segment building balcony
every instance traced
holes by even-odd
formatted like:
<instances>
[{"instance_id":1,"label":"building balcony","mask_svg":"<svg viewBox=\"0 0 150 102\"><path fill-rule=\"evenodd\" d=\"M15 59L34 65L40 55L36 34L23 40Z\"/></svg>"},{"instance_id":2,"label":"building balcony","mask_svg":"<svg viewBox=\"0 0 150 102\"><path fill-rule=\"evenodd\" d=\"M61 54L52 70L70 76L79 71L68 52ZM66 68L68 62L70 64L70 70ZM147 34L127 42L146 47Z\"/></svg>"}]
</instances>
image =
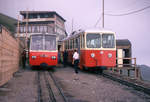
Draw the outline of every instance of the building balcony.
<instances>
[{"instance_id":1,"label":"building balcony","mask_svg":"<svg viewBox=\"0 0 150 102\"><path fill-rule=\"evenodd\" d=\"M57 19L53 18L34 18L36 19L23 19L22 22L26 22L28 20L28 22L35 22L48 21L55 21Z\"/></svg>"}]
</instances>

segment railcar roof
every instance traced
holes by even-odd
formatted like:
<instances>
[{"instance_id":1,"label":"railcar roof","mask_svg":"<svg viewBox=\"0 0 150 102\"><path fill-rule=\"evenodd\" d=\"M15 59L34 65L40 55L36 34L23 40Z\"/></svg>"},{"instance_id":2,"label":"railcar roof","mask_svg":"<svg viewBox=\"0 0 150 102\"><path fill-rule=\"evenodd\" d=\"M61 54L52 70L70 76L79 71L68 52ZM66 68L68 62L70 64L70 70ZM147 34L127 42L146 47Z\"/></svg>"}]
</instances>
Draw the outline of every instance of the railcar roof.
<instances>
[{"instance_id":1,"label":"railcar roof","mask_svg":"<svg viewBox=\"0 0 150 102\"><path fill-rule=\"evenodd\" d=\"M88 32L104 32L111 33L115 33L113 31L106 29L88 29L83 31Z\"/></svg>"},{"instance_id":2,"label":"railcar roof","mask_svg":"<svg viewBox=\"0 0 150 102\"><path fill-rule=\"evenodd\" d=\"M102 33L106 32L104 33L116 33L110 30L104 29L87 29L85 30L74 31L73 34L67 37L62 40L63 41L67 39L73 38L79 35L80 35L80 33L84 32L89 33L87 32L91 33L90 32L94 33L98 33L98 32Z\"/></svg>"}]
</instances>

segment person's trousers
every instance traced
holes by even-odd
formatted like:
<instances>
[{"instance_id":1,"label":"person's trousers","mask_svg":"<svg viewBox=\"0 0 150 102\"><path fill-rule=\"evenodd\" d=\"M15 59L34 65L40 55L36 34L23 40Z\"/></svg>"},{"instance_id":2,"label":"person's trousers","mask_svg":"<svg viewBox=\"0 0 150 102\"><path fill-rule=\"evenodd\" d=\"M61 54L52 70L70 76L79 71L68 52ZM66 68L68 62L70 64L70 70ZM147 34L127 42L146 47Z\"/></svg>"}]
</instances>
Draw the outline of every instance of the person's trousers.
<instances>
[{"instance_id":1,"label":"person's trousers","mask_svg":"<svg viewBox=\"0 0 150 102\"><path fill-rule=\"evenodd\" d=\"M78 73L78 68L79 60L74 60L74 63L75 73Z\"/></svg>"}]
</instances>

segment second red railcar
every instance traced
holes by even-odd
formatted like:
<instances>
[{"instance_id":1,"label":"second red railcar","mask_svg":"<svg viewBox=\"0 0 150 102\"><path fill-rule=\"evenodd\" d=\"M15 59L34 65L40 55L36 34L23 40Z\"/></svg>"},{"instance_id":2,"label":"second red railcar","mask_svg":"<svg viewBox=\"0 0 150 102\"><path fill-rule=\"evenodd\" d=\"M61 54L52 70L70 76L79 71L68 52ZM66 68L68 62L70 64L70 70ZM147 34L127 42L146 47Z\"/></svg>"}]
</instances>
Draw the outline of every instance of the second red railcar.
<instances>
[{"instance_id":1,"label":"second red railcar","mask_svg":"<svg viewBox=\"0 0 150 102\"><path fill-rule=\"evenodd\" d=\"M76 49L79 53L80 57L80 61L79 65L80 69L84 69L82 68L88 69L92 69L96 68L101 69L105 69L107 68L116 66L116 44L115 33L111 31L105 30L86 30L78 32L63 40L64 48L68 53L68 62L72 63L72 59L73 51Z\"/></svg>"}]
</instances>

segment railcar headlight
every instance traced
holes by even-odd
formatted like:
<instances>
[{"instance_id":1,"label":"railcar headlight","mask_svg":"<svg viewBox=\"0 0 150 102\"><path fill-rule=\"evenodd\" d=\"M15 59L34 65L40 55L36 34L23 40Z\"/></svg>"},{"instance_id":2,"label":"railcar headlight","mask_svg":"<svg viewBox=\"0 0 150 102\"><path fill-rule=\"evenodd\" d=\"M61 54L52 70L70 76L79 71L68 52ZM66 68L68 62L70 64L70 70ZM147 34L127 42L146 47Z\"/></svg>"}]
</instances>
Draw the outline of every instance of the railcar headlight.
<instances>
[{"instance_id":1,"label":"railcar headlight","mask_svg":"<svg viewBox=\"0 0 150 102\"><path fill-rule=\"evenodd\" d=\"M100 54L103 54L105 52L101 51L100 50Z\"/></svg>"},{"instance_id":2,"label":"railcar headlight","mask_svg":"<svg viewBox=\"0 0 150 102\"><path fill-rule=\"evenodd\" d=\"M110 54L109 52L108 57L111 58L112 56L111 52Z\"/></svg>"},{"instance_id":3,"label":"railcar headlight","mask_svg":"<svg viewBox=\"0 0 150 102\"><path fill-rule=\"evenodd\" d=\"M56 56L52 56L51 58L55 60L56 58Z\"/></svg>"},{"instance_id":4,"label":"railcar headlight","mask_svg":"<svg viewBox=\"0 0 150 102\"><path fill-rule=\"evenodd\" d=\"M91 53L91 57L94 58L95 56L95 54L93 53Z\"/></svg>"},{"instance_id":5,"label":"railcar headlight","mask_svg":"<svg viewBox=\"0 0 150 102\"><path fill-rule=\"evenodd\" d=\"M36 56L32 56L32 59L36 59Z\"/></svg>"}]
</instances>

